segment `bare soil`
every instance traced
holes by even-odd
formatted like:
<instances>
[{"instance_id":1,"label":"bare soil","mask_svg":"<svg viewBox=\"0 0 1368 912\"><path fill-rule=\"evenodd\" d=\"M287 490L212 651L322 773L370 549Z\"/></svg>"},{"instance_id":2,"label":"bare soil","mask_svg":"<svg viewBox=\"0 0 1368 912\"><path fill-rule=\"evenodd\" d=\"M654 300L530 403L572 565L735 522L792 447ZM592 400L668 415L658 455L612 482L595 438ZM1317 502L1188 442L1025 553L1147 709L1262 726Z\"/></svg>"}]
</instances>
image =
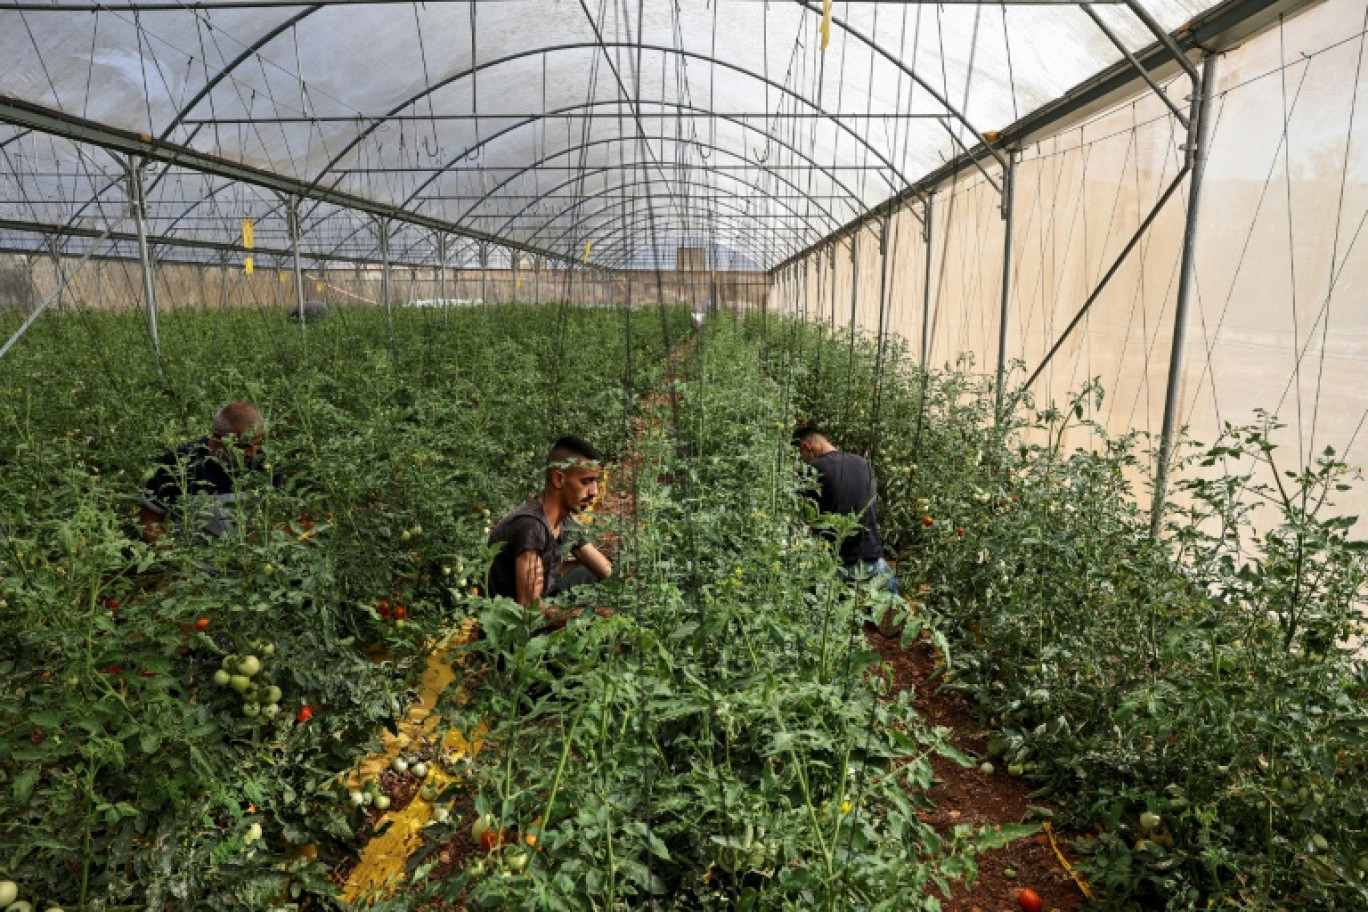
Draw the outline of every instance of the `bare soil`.
<instances>
[{"instance_id":1,"label":"bare soil","mask_svg":"<svg viewBox=\"0 0 1368 912\"><path fill-rule=\"evenodd\" d=\"M951 896L941 901L946 912L1020 912L1016 893L1028 887L1041 896L1044 909L1071 912L1084 908L1085 897L1057 859L1048 837L1042 833L978 857L979 876L971 887L955 883ZM1035 787L1025 780L1008 775L999 763L992 776L983 774L977 766L965 769L947 758L935 757L932 762L937 782L928 796L936 807L921 814L927 824L947 833L959 824L987 825L1028 822L1029 808L1050 808L1049 802L1028 798ZM970 755L986 757L988 733L976 720L972 703L958 692L938 691L933 676L938 661L933 646L921 640L906 646L897 638L887 638L871 627L865 632L870 645L893 670L892 692L911 690L915 707L928 724L952 730L951 744ZM1068 851L1069 834L1055 833L1060 849L1072 864L1078 860Z\"/></svg>"}]
</instances>

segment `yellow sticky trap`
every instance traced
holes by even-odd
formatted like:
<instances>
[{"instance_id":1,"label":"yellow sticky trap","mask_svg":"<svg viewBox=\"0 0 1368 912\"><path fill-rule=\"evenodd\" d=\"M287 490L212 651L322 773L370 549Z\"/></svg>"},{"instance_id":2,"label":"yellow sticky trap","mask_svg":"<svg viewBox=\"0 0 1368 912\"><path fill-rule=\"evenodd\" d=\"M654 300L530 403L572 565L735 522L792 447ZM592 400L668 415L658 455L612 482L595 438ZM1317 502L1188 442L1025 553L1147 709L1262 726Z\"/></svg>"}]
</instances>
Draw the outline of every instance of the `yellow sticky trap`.
<instances>
[{"instance_id":1,"label":"yellow sticky trap","mask_svg":"<svg viewBox=\"0 0 1368 912\"><path fill-rule=\"evenodd\" d=\"M515 289L520 290L522 286L522 279L518 278L515 282Z\"/></svg>"},{"instance_id":2,"label":"yellow sticky trap","mask_svg":"<svg viewBox=\"0 0 1368 912\"><path fill-rule=\"evenodd\" d=\"M591 241L586 243L583 257L583 261L586 265L589 261L590 255L593 245Z\"/></svg>"},{"instance_id":3,"label":"yellow sticky trap","mask_svg":"<svg viewBox=\"0 0 1368 912\"><path fill-rule=\"evenodd\" d=\"M423 798L420 791L404 809L384 816L384 831L367 843L342 889L342 898L348 905L389 895L404 882L406 862L422 842L422 831L432 818L434 804ZM434 648L420 679L415 700L399 723L397 733L380 732L382 749L363 758L347 778L348 789L360 789L367 780L378 778L404 750L433 734L441 721L434 711L440 695L457 677L448 660L452 646L467 642L474 632L475 619L467 619L459 630ZM439 747L439 755L475 757L481 749L486 726L480 722L469 743L456 729L448 730ZM427 782L439 791L454 779L441 762L430 762Z\"/></svg>"},{"instance_id":4,"label":"yellow sticky trap","mask_svg":"<svg viewBox=\"0 0 1368 912\"><path fill-rule=\"evenodd\" d=\"M283 271L279 271L278 274L280 282L284 283L289 280L289 273Z\"/></svg>"},{"instance_id":5,"label":"yellow sticky trap","mask_svg":"<svg viewBox=\"0 0 1368 912\"><path fill-rule=\"evenodd\" d=\"M251 276L254 272L254 258L249 256L244 259L244 273Z\"/></svg>"},{"instance_id":6,"label":"yellow sticky trap","mask_svg":"<svg viewBox=\"0 0 1368 912\"><path fill-rule=\"evenodd\" d=\"M254 249L254 227L252 219L242 219L242 236L243 246L247 249Z\"/></svg>"},{"instance_id":7,"label":"yellow sticky trap","mask_svg":"<svg viewBox=\"0 0 1368 912\"><path fill-rule=\"evenodd\" d=\"M321 282L317 282L315 285L315 290L318 292L324 292L324 284Z\"/></svg>"},{"instance_id":8,"label":"yellow sticky trap","mask_svg":"<svg viewBox=\"0 0 1368 912\"><path fill-rule=\"evenodd\" d=\"M823 0L822 20L820 27L820 33L821 37L820 48L823 52L827 49L830 39L830 31L832 11L832 0Z\"/></svg>"}]
</instances>

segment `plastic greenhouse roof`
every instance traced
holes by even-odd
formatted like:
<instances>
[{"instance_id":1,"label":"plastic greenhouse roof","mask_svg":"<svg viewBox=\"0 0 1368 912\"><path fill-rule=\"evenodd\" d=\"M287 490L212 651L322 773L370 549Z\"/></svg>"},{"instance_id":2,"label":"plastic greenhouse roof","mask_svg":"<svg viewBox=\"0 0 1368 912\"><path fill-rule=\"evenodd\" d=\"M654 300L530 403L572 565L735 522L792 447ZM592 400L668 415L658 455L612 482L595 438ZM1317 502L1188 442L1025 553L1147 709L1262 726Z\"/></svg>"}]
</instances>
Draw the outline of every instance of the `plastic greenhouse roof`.
<instances>
[{"instance_id":1,"label":"plastic greenhouse roof","mask_svg":"<svg viewBox=\"0 0 1368 912\"><path fill-rule=\"evenodd\" d=\"M219 246L241 244L242 218L254 219L260 249L289 249L281 186L311 197L302 204L302 244L308 256L375 259L379 246L374 214L398 210L388 248L396 262L431 262L435 229L558 256L610 266L671 265L674 245L709 246L717 268L767 268L831 233L968 148L1122 58L1081 7L1036 2L919 4L854 0L834 3L826 50L822 50L822 0L686 0L617 5L589 0L488 0L438 3L122 2L1 2L0 21L0 248L46 249L29 226L59 223L96 236L128 209L124 160L98 138L116 130L244 170L157 163L146 174L150 234L181 256L218 258ZM1097 5L1092 9L1135 52L1155 37L1126 5ZM1163 29L1172 30L1211 5L1197 0L1140 0ZM480 255L473 243L452 239L447 262L472 264ZM122 233L108 243L127 253Z\"/></svg>"}]
</instances>

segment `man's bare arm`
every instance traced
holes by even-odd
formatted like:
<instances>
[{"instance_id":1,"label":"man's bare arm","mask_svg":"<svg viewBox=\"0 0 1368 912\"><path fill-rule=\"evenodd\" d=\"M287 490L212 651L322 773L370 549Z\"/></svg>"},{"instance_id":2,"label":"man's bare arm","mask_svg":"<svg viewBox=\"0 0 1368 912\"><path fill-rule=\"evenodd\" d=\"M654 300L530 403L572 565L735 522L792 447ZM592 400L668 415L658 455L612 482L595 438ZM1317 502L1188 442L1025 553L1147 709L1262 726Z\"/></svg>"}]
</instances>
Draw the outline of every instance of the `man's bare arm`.
<instances>
[{"instance_id":1,"label":"man's bare arm","mask_svg":"<svg viewBox=\"0 0 1368 912\"><path fill-rule=\"evenodd\" d=\"M611 575L613 566L610 560L592 544L586 544L575 550L574 555L575 559L602 580L608 579Z\"/></svg>"},{"instance_id":2,"label":"man's bare arm","mask_svg":"<svg viewBox=\"0 0 1368 912\"><path fill-rule=\"evenodd\" d=\"M544 566L539 552L528 550L518 555L515 561L516 600L525 608L531 607L533 603L542 599L544 586Z\"/></svg>"}]
</instances>

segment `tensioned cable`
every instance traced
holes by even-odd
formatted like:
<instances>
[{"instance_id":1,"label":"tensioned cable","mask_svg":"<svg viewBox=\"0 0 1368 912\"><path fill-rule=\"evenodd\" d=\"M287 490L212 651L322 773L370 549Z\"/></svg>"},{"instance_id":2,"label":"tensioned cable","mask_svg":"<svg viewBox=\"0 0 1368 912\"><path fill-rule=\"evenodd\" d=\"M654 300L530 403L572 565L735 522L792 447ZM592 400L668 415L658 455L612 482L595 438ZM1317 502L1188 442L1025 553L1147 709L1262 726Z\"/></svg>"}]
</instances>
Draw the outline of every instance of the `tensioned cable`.
<instances>
[{"instance_id":1,"label":"tensioned cable","mask_svg":"<svg viewBox=\"0 0 1368 912\"><path fill-rule=\"evenodd\" d=\"M1343 155L1344 166L1342 170L1335 217L1335 229L1330 247L1330 275L1334 276L1336 255L1338 250L1348 178L1354 124L1356 119L1360 80L1363 66L1365 41L1361 39L1355 70L1354 87L1351 97ZM1321 340L1321 355L1317 371L1316 388L1310 435L1310 447L1314 449L1317 434L1325 360L1330 320L1330 306L1331 294L1327 294ZM1365 30L1368 30L1368 10L1365 14ZM1309 451L1306 458L1312 458Z\"/></svg>"}]
</instances>

